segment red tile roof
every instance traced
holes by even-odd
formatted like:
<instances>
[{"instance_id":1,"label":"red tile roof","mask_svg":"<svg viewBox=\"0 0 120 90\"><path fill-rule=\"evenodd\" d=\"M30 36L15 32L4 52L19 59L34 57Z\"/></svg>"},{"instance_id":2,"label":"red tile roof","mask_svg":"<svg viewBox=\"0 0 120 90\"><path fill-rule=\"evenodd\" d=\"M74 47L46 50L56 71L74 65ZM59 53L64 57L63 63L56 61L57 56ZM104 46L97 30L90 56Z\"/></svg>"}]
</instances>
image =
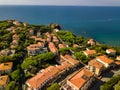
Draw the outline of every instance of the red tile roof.
<instances>
[{"instance_id":1,"label":"red tile roof","mask_svg":"<svg viewBox=\"0 0 120 90\"><path fill-rule=\"evenodd\" d=\"M114 62L115 61L109 58L105 55L101 56L96 57L96 59L98 59L108 64L110 64Z\"/></svg>"},{"instance_id":2,"label":"red tile roof","mask_svg":"<svg viewBox=\"0 0 120 90\"><path fill-rule=\"evenodd\" d=\"M3 70L1 71L5 70L9 70L12 69L13 63L14 62L8 62L4 63L0 63L0 71Z\"/></svg>"},{"instance_id":3,"label":"red tile roof","mask_svg":"<svg viewBox=\"0 0 120 90\"><path fill-rule=\"evenodd\" d=\"M53 42L49 42L49 45L48 45L51 52L56 53L58 50Z\"/></svg>"},{"instance_id":4,"label":"red tile roof","mask_svg":"<svg viewBox=\"0 0 120 90\"><path fill-rule=\"evenodd\" d=\"M95 60L90 60L88 63L89 66L92 66L99 69L103 68L104 66L102 63L94 59Z\"/></svg>"},{"instance_id":5,"label":"red tile roof","mask_svg":"<svg viewBox=\"0 0 120 90\"><path fill-rule=\"evenodd\" d=\"M87 69L86 68L82 68L80 71L71 78L69 79L69 83L70 82L78 88L80 89L94 74Z\"/></svg>"},{"instance_id":6,"label":"red tile roof","mask_svg":"<svg viewBox=\"0 0 120 90\"><path fill-rule=\"evenodd\" d=\"M95 43L94 39L89 39L88 44L95 45Z\"/></svg>"},{"instance_id":7,"label":"red tile roof","mask_svg":"<svg viewBox=\"0 0 120 90\"><path fill-rule=\"evenodd\" d=\"M94 50L87 50L83 52L87 54L87 55L91 55L96 54L96 51Z\"/></svg>"},{"instance_id":8,"label":"red tile roof","mask_svg":"<svg viewBox=\"0 0 120 90\"><path fill-rule=\"evenodd\" d=\"M80 62L69 55L67 54L65 55L64 56L65 60L72 64L73 65L75 65L79 63Z\"/></svg>"},{"instance_id":9,"label":"red tile roof","mask_svg":"<svg viewBox=\"0 0 120 90\"><path fill-rule=\"evenodd\" d=\"M59 44L59 46L58 44L59 48L65 48L67 47L63 44Z\"/></svg>"},{"instance_id":10,"label":"red tile roof","mask_svg":"<svg viewBox=\"0 0 120 90\"><path fill-rule=\"evenodd\" d=\"M120 65L120 62L118 61L116 61L115 64Z\"/></svg>"},{"instance_id":11,"label":"red tile roof","mask_svg":"<svg viewBox=\"0 0 120 90\"><path fill-rule=\"evenodd\" d=\"M116 52L116 50L112 49L107 49L107 51L111 52L109 53Z\"/></svg>"},{"instance_id":12,"label":"red tile roof","mask_svg":"<svg viewBox=\"0 0 120 90\"><path fill-rule=\"evenodd\" d=\"M77 44L73 44L74 49L75 48L79 47L79 45Z\"/></svg>"},{"instance_id":13,"label":"red tile roof","mask_svg":"<svg viewBox=\"0 0 120 90\"><path fill-rule=\"evenodd\" d=\"M60 71L65 70L68 68L70 68L72 65L66 61L65 61L61 63L61 65L56 66Z\"/></svg>"},{"instance_id":14,"label":"red tile roof","mask_svg":"<svg viewBox=\"0 0 120 90\"><path fill-rule=\"evenodd\" d=\"M19 40L19 35L15 34L12 36L13 40Z\"/></svg>"},{"instance_id":15,"label":"red tile roof","mask_svg":"<svg viewBox=\"0 0 120 90\"><path fill-rule=\"evenodd\" d=\"M4 75L6 76L0 76L0 86L4 86L7 85L8 81L8 75Z\"/></svg>"},{"instance_id":16,"label":"red tile roof","mask_svg":"<svg viewBox=\"0 0 120 90\"><path fill-rule=\"evenodd\" d=\"M43 70L35 76L28 80L27 80L26 84L27 83L30 88L39 89L37 88L41 87L44 82L50 78L54 77L55 76L56 76L59 71L55 66L49 66L49 67Z\"/></svg>"}]
</instances>

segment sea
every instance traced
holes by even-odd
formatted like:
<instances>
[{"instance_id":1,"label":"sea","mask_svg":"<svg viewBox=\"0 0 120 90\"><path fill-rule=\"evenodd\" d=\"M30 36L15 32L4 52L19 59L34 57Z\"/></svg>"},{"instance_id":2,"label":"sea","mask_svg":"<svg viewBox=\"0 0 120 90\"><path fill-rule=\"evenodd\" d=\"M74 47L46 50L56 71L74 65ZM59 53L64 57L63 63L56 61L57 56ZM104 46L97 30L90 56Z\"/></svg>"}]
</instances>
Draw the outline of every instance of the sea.
<instances>
[{"instance_id":1,"label":"sea","mask_svg":"<svg viewBox=\"0 0 120 90\"><path fill-rule=\"evenodd\" d=\"M48 25L51 23L56 23L60 24L63 30L67 30L71 31L75 34L85 36L83 37L93 38L97 41L108 45L120 47L120 7L116 7L94 6L43 6L25 5L0 5L0 20L12 19L19 20L23 22L27 22L31 24Z\"/></svg>"}]
</instances>

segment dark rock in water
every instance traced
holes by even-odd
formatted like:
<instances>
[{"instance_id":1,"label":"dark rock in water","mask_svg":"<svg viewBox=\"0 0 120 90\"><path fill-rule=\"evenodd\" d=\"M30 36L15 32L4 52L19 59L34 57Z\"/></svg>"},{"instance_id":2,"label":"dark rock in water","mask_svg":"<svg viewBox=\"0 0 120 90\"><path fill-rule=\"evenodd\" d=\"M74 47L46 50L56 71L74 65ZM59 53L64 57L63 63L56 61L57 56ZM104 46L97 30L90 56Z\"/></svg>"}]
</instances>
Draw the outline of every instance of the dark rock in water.
<instances>
[{"instance_id":1,"label":"dark rock in water","mask_svg":"<svg viewBox=\"0 0 120 90\"><path fill-rule=\"evenodd\" d=\"M50 27L54 29L58 29L61 30L61 26L59 24L55 23L51 23L50 26Z\"/></svg>"}]
</instances>

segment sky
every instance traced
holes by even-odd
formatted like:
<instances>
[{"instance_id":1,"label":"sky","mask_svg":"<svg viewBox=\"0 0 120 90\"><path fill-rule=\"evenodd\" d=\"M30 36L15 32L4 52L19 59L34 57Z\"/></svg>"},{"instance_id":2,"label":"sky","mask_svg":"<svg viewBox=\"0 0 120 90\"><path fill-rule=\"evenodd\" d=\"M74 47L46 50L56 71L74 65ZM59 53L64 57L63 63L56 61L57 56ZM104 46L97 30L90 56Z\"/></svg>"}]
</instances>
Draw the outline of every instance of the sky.
<instances>
[{"instance_id":1,"label":"sky","mask_svg":"<svg viewBox=\"0 0 120 90\"><path fill-rule=\"evenodd\" d=\"M120 6L120 0L0 0L0 5L69 5L72 6L70 5L77 6Z\"/></svg>"}]
</instances>

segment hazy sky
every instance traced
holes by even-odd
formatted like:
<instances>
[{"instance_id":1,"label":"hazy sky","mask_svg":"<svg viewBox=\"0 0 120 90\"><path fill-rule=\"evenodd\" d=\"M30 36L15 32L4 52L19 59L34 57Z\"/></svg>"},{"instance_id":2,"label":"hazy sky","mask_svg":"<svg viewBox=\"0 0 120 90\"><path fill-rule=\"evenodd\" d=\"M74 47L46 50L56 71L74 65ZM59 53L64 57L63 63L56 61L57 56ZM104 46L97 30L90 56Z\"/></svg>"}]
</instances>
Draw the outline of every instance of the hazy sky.
<instances>
[{"instance_id":1,"label":"hazy sky","mask_svg":"<svg viewBox=\"0 0 120 90\"><path fill-rule=\"evenodd\" d=\"M83 5L87 6L85 5L90 6L120 6L120 0L0 0L0 5L15 5L13 4L18 5L80 5L85 6Z\"/></svg>"}]
</instances>

